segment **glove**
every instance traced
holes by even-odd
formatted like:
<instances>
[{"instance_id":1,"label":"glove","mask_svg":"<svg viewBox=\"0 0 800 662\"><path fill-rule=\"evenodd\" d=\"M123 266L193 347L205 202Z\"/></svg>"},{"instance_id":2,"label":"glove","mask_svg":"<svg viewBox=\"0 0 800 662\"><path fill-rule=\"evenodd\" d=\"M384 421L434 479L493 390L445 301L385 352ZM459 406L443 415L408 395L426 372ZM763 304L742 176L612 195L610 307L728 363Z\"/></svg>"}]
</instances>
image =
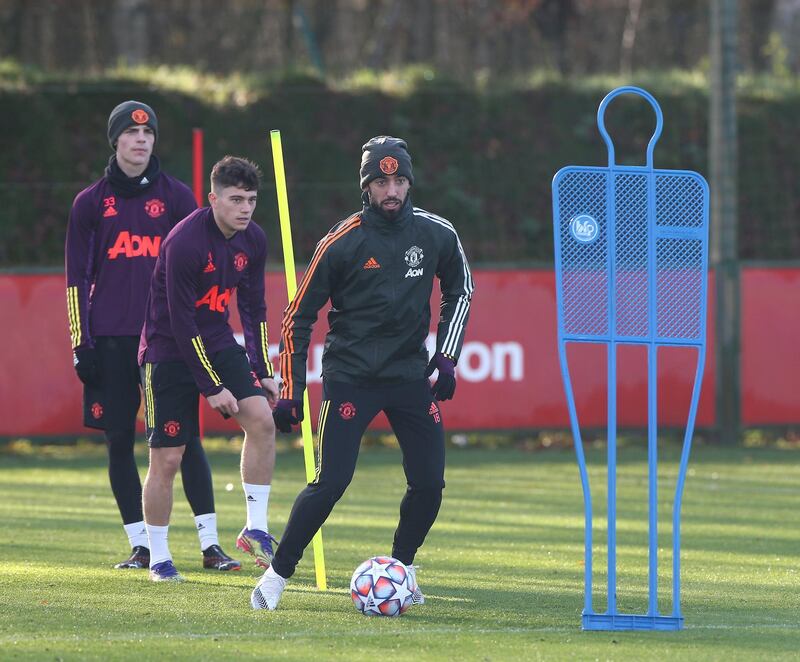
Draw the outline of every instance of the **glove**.
<instances>
[{"instance_id":1,"label":"glove","mask_svg":"<svg viewBox=\"0 0 800 662\"><path fill-rule=\"evenodd\" d=\"M304 417L302 400L286 399L279 399L272 413L276 428L283 433L291 433L291 426L300 423Z\"/></svg>"},{"instance_id":2,"label":"glove","mask_svg":"<svg viewBox=\"0 0 800 662\"><path fill-rule=\"evenodd\" d=\"M425 376L428 377L436 370L438 370L438 378L431 388L432 395L439 401L444 401L449 400L453 397L456 386L455 367L455 362L450 358L439 352L437 352L430 361L425 372Z\"/></svg>"},{"instance_id":3,"label":"glove","mask_svg":"<svg viewBox=\"0 0 800 662\"><path fill-rule=\"evenodd\" d=\"M91 347L74 350L74 367L78 377L82 383L89 385L97 382L99 374L96 349Z\"/></svg>"}]
</instances>

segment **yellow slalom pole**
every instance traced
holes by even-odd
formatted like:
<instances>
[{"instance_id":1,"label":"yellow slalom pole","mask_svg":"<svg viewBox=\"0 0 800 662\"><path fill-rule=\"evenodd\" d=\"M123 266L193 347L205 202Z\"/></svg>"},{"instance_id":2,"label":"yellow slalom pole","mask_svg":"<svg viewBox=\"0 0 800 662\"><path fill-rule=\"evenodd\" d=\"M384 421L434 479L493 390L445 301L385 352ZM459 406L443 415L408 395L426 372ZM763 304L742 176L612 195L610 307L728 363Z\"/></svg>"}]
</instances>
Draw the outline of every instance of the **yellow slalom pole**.
<instances>
[{"instance_id":1,"label":"yellow slalom pole","mask_svg":"<svg viewBox=\"0 0 800 662\"><path fill-rule=\"evenodd\" d=\"M270 133L276 185L288 299L291 303L295 295L297 286L287 191L280 131L272 129ZM307 388L304 392L304 407L305 415L301 425L307 482L311 482L315 476L315 462L312 431L310 421L311 415ZM321 527L316 533L312 541L317 587L321 590L327 590L322 534Z\"/></svg>"}]
</instances>

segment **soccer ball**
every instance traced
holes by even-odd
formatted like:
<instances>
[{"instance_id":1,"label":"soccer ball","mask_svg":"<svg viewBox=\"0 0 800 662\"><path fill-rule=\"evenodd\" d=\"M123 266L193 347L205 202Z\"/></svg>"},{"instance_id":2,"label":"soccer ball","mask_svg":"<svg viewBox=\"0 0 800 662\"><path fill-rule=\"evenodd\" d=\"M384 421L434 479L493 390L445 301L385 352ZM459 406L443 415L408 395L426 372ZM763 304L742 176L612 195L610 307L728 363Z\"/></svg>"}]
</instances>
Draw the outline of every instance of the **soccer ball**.
<instances>
[{"instance_id":1,"label":"soccer ball","mask_svg":"<svg viewBox=\"0 0 800 662\"><path fill-rule=\"evenodd\" d=\"M398 560L388 556L378 556L366 560L356 568L350 583L351 597L356 609L366 616L400 616L412 605L412 596L416 587L406 566Z\"/></svg>"}]
</instances>

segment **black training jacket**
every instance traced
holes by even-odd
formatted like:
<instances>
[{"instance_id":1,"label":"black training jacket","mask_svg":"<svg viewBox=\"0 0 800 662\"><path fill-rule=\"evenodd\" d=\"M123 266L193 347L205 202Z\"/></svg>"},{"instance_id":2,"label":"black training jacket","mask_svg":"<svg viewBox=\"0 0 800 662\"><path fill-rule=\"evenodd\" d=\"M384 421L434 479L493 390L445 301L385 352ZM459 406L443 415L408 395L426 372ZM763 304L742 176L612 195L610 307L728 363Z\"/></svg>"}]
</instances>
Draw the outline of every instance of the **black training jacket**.
<instances>
[{"instance_id":1,"label":"black training jacket","mask_svg":"<svg viewBox=\"0 0 800 662\"><path fill-rule=\"evenodd\" d=\"M428 359L425 343L430 324L430 300L435 276L439 278L442 297L435 349L457 361L463 342L474 285L466 257L456 231L450 221L412 205L409 197L395 219L388 220L365 203L363 210L336 224L318 244L294 298L285 310L282 324L280 348L281 398L300 399L306 386L306 363L312 327L322 306L330 299L332 307L328 315L330 329L326 338L322 362L323 376L327 380L366 385L400 383L423 378Z\"/></svg>"}]
</instances>

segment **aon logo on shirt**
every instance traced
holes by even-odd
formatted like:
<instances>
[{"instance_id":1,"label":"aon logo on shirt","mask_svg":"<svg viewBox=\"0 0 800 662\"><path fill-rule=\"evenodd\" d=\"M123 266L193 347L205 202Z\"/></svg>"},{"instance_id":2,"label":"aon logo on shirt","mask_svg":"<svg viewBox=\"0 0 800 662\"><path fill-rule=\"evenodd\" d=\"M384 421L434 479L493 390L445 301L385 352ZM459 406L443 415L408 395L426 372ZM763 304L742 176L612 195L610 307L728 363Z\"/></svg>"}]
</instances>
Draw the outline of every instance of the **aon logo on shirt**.
<instances>
[{"instance_id":1,"label":"aon logo on shirt","mask_svg":"<svg viewBox=\"0 0 800 662\"><path fill-rule=\"evenodd\" d=\"M220 291L218 286L214 285L203 297L196 302L196 308L203 306L208 306L209 310L217 312L225 312L229 304L233 288L231 288Z\"/></svg>"},{"instance_id":2,"label":"aon logo on shirt","mask_svg":"<svg viewBox=\"0 0 800 662\"><path fill-rule=\"evenodd\" d=\"M107 253L110 260L116 259L121 255L128 258L143 256L157 257L159 252L161 240L161 236L146 236L132 235L127 231L122 231L119 234L113 246L109 249Z\"/></svg>"},{"instance_id":3,"label":"aon logo on shirt","mask_svg":"<svg viewBox=\"0 0 800 662\"><path fill-rule=\"evenodd\" d=\"M421 276L423 273L423 268L409 268L404 277L404 278L415 277Z\"/></svg>"}]
</instances>

